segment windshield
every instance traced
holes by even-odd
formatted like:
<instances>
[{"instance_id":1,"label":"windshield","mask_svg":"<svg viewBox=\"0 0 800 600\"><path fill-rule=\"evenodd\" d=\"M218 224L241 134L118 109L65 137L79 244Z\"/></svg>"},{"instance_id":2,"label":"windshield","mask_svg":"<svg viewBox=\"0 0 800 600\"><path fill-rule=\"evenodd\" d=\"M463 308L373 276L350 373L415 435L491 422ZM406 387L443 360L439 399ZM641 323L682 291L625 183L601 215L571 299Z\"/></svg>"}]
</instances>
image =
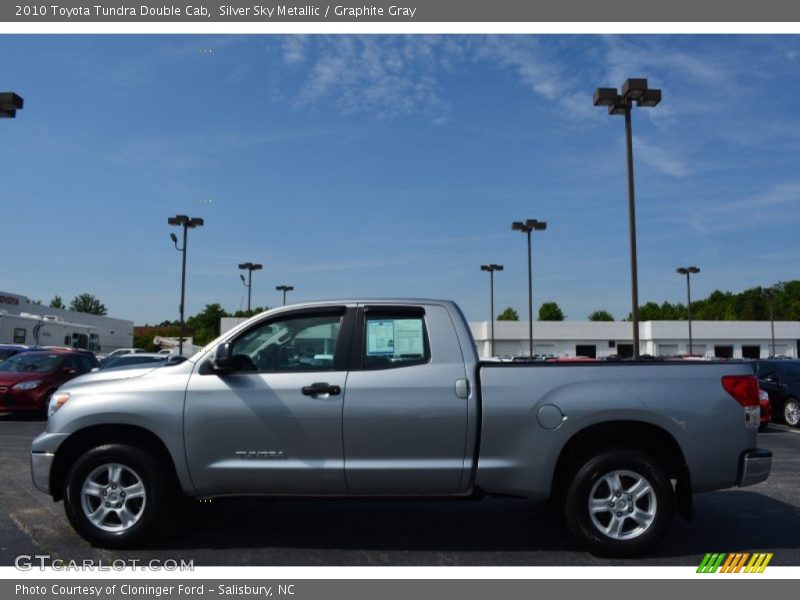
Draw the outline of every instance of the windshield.
<instances>
[{"instance_id":1,"label":"windshield","mask_svg":"<svg viewBox=\"0 0 800 600\"><path fill-rule=\"evenodd\" d=\"M14 355L18 353L18 350L4 349L0 351L0 362L1 362Z\"/></svg>"},{"instance_id":2,"label":"windshield","mask_svg":"<svg viewBox=\"0 0 800 600\"><path fill-rule=\"evenodd\" d=\"M33 352L17 354L1 363L0 364L0 371L11 372L51 372L56 368L62 358L58 355L45 353Z\"/></svg>"}]
</instances>

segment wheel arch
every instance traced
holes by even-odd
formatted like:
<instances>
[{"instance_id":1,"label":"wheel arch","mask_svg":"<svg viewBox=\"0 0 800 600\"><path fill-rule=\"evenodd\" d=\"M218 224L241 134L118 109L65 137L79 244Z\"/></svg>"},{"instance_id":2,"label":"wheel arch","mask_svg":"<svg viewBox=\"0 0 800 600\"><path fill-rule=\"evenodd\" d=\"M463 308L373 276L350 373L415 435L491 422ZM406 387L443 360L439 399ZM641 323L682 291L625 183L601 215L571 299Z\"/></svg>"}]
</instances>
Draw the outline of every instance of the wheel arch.
<instances>
[{"instance_id":1,"label":"wheel arch","mask_svg":"<svg viewBox=\"0 0 800 600\"><path fill-rule=\"evenodd\" d=\"M162 463L168 471L168 476L177 488L179 488L179 480L174 460L167 447L158 435L149 430L139 426L120 424L88 426L71 434L58 449L55 455L50 475L50 488L54 502L63 499L63 493L66 476L71 466L80 455L96 446L109 443L126 443L141 448L151 450Z\"/></svg>"},{"instance_id":2,"label":"wheel arch","mask_svg":"<svg viewBox=\"0 0 800 600\"><path fill-rule=\"evenodd\" d=\"M662 427L647 422L628 420L616 420L591 425L575 433L562 448L555 465L551 487L551 496L557 500L562 497L575 471L590 457L611 449L628 448L640 451L651 456L661 464L670 479L676 480L675 492L678 514L690 520L692 512L690 473L682 449L674 437Z\"/></svg>"}]
</instances>

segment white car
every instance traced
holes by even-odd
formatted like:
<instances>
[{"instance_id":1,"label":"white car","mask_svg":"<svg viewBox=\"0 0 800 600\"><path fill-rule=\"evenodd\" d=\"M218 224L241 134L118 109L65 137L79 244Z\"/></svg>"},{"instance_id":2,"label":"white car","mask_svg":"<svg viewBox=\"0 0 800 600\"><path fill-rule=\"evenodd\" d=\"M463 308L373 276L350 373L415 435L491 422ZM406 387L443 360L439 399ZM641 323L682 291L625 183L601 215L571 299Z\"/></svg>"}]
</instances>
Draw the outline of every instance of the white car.
<instances>
[{"instance_id":1,"label":"white car","mask_svg":"<svg viewBox=\"0 0 800 600\"><path fill-rule=\"evenodd\" d=\"M120 348L113 351L107 355L107 358L122 355L132 354L145 353L146 351L140 348Z\"/></svg>"}]
</instances>

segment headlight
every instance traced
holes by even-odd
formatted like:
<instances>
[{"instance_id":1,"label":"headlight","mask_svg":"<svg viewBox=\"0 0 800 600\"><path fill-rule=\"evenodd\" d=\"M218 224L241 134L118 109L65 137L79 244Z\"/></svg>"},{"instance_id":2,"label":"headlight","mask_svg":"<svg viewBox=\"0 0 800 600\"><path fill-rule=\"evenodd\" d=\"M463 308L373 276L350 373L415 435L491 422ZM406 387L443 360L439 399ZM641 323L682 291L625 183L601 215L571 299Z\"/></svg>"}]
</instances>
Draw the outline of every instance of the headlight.
<instances>
[{"instance_id":1,"label":"headlight","mask_svg":"<svg viewBox=\"0 0 800 600\"><path fill-rule=\"evenodd\" d=\"M19 383L13 386L12 390L16 391L29 390L34 389L42 383L41 380L33 380Z\"/></svg>"},{"instance_id":2,"label":"headlight","mask_svg":"<svg viewBox=\"0 0 800 600\"><path fill-rule=\"evenodd\" d=\"M56 393L51 397L50 402L48 408L48 417L52 416L55 412L67 402L71 394L61 392L63 393Z\"/></svg>"}]
</instances>

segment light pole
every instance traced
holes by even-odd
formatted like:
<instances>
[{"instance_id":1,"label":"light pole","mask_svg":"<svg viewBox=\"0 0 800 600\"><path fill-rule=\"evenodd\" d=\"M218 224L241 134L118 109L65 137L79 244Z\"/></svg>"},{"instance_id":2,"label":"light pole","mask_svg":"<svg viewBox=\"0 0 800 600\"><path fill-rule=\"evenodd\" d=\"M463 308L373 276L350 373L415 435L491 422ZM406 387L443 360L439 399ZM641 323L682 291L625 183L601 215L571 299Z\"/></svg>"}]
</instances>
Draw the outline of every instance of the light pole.
<instances>
[{"instance_id":1,"label":"light pole","mask_svg":"<svg viewBox=\"0 0 800 600\"><path fill-rule=\"evenodd\" d=\"M179 248L177 236L172 232L170 236L175 246L176 250L182 252L182 267L181 290L181 297L179 309L180 315L179 354L183 355L184 325L185 291L186 271L186 258L188 237L187 235L188 229L203 226L205 221L201 218L191 218L185 215L175 215L177 216L168 218L168 225L174 226L183 227L183 248Z\"/></svg>"},{"instance_id":2,"label":"light pole","mask_svg":"<svg viewBox=\"0 0 800 600\"><path fill-rule=\"evenodd\" d=\"M661 90L648 88L647 79L626 79L619 94L615 88L599 88L595 91L593 102L595 106L607 106L609 115L624 115L625 120L627 163L629 229L630 256L631 266L632 322L633 332L633 358L638 359L640 355L639 342L638 289L635 206L631 112L634 103L639 107L655 107L661 100L662 95Z\"/></svg>"},{"instance_id":3,"label":"light pole","mask_svg":"<svg viewBox=\"0 0 800 600\"><path fill-rule=\"evenodd\" d=\"M490 276L490 307L491 339L490 348L491 356L494 356L494 322L495 318L494 313L493 290L494 286L493 281L495 271L503 271L504 267L501 265L492 263L487 265L481 265L481 270L489 272Z\"/></svg>"},{"instance_id":4,"label":"light pole","mask_svg":"<svg viewBox=\"0 0 800 600\"><path fill-rule=\"evenodd\" d=\"M521 231L527 235L528 265L528 288L529 342L529 353L530 359L533 359L533 355L532 314L532 267L531 244L531 231L542 231L546 229L547 223L532 219L528 219L523 222L519 221L512 222L512 230L517 231Z\"/></svg>"},{"instance_id":5,"label":"light pole","mask_svg":"<svg viewBox=\"0 0 800 600\"><path fill-rule=\"evenodd\" d=\"M250 262L246 262L238 265L239 269L248 271L248 280L246 284L245 279L243 274L240 274L240 277L243 284L248 290L248 303L247 308L248 314L251 309L251 299L252 277L252 272L255 270L260 270L264 267L260 264Z\"/></svg>"},{"instance_id":6,"label":"light pole","mask_svg":"<svg viewBox=\"0 0 800 600\"><path fill-rule=\"evenodd\" d=\"M24 99L13 92L2 92L0 95L0 118L15 118L17 110L23 109Z\"/></svg>"},{"instance_id":7,"label":"light pole","mask_svg":"<svg viewBox=\"0 0 800 600\"><path fill-rule=\"evenodd\" d=\"M776 355L775 346L774 312L773 307L774 309L774 291L771 289L764 289L764 296L766 297L769 307L771 330L771 356L773 357Z\"/></svg>"},{"instance_id":8,"label":"light pole","mask_svg":"<svg viewBox=\"0 0 800 600\"><path fill-rule=\"evenodd\" d=\"M282 291L283 293L283 305L287 304L286 303L286 293L289 291L293 291L295 287L288 285L280 285L275 287L277 291Z\"/></svg>"},{"instance_id":9,"label":"light pole","mask_svg":"<svg viewBox=\"0 0 800 600\"><path fill-rule=\"evenodd\" d=\"M691 356L693 352L692 324L691 317L691 298L690 275L695 274L700 272L700 269L694 266L687 267L680 267L676 269L676 273L686 276L687 292L687 316L689 332L689 350L688 354Z\"/></svg>"}]
</instances>

